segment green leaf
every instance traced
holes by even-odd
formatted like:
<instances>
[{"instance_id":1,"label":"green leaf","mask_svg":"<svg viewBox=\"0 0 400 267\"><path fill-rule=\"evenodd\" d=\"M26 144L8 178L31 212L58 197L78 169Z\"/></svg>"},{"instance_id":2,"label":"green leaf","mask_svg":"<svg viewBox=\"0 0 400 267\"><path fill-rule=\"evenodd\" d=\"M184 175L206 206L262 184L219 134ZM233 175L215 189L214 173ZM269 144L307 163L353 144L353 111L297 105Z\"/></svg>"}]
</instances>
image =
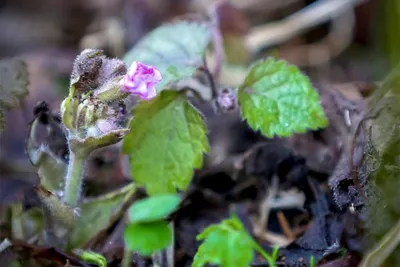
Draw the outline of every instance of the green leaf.
<instances>
[{"instance_id":1,"label":"green leaf","mask_svg":"<svg viewBox=\"0 0 400 267\"><path fill-rule=\"evenodd\" d=\"M148 256L157 251L161 250L165 248L170 244L171 240L172 233L169 226L167 222L163 221L156 222L139 224L133 223L128 225L124 233L124 239L128 249L135 251L141 254L141 255Z\"/></svg>"},{"instance_id":2,"label":"green leaf","mask_svg":"<svg viewBox=\"0 0 400 267\"><path fill-rule=\"evenodd\" d=\"M131 124L131 130L124 140L123 148L124 152L130 155L131 170L135 181L138 185L144 185L150 195L176 193L176 188L185 190L189 184L193 175L193 168L201 168L203 161L203 152L207 152L209 148L206 134L207 130L202 116L188 101L185 96L178 92L166 90L154 99L147 101L140 102L135 108L134 113L135 117Z\"/></svg>"},{"instance_id":3,"label":"green leaf","mask_svg":"<svg viewBox=\"0 0 400 267\"><path fill-rule=\"evenodd\" d=\"M194 22L180 21L178 22L165 24L157 28L144 37L141 41L127 53L124 60L129 67L133 61L138 61L148 65L155 66L161 72L163 79L157 86L158 91L162 90L169 83L190 77L198 67L202 65L202 57L211 37L208 24L199 22Z\"/></svg>"},{"instance_id":4,"label":"green leaf","mask_svg":"<svg viewBox=\"0 0 400 267\"><path fill-rule=\"evenodd\" d=\"M241 222L237 217L234 216L229 219L227 219L216 225L212 225L206 228L202 233L197 236L197 240L205 240L200 246L194 258L192 267L201 267L208 263L218 265L222 267L244 267L249 266L254 256L254 241L245 230Z\"/></svg>"},{"instance_id":5,"label":"green leaf","mask_svg":"<svg viewBox=\"0 0 400 267\"><path fill-rule=\"evenodd\" d=\"M95 264L100 267L107 267L107 262L106 258L102 255L98 253L91 251L87 251L80 249L75 249L74 248L73 253L79 256L81 260L82 260L88 263Z\"/></svg>"},{"instance_id":6,"label":"green leaf","mask_svg":"<svg viewBox=\"0 0 400 267\"><path fill-rule=\"evenodd\" d=\"M271 58L257 62L251 67L244 82L240 87L238 96L243 118L247 120L248 124L255 130L260 130L266 137L273 137L274 135L285 136L289 136L294 132L303 133L308 129L316 129L327 126L328 121L320 104L319 94L313 89L308 77L300 72L298 68L283 61Z\"/></svg>"},{"instance_id":7,"label":"green leaf","mask_svg":"<svg viewBox=\"0 0 400 267\"><path fill-rule=\"evenodd\" d=\"M176 195L159 195L151 197L136 202L130 207L129 214L130 222L138 223L147 222L152 222L163 219L173 212L180 203L180 197Z\"/></svg>"},{"instance_id":8,"label":"green leaf","mask_svg":"<svg viewBox=\"0 0 400 267\"><path fill-rule=\"evenodd\" d=\"M73 231L70 234L70 241L69 248L78 248L83 246L102 231L104 231L120 217L123 212L127 202L131 199L136 190L135 184L130 184L118 190L97 198L86 200L81 206L80 215L75 223Z\"/></svg>"},{"instance_id":9,"label":"green leaf","mask_svg":"<svg viewBox=\"0 0 400 267\"><path fill-rule=\"evenodd\" d=\"M26 64L22 61L17 59L4 59L0 61L0 132L4 130L5 126L5 117L4 113L6 109L17 107L20 99L28 94L28 73Z\"/></svg>"},{"instance_id":10,"label":"green leaf","mask_svg":"<svg viewBox=\"0 0 400 267\"><path fill-rule=\"evenodd\" d=\"M40 200L43 208L44 212L46 227L50 231L54 231L55 226L65 229L69 229L73 227L75 218L74 217L74 210L68 205L64 202L56 195L53 192L49 191L39 184L35 189L36 193Z\"/></svg>"},{"instance_id":11,"label":"green leaf","mask_svg":"<svg viewBox=\"0 0 400 267\"><path fill-rule=\"evenodd\" d=\"M316 267L315 258L316 257L312 256L310 258L310 267Z\"/></svg>"}]
</instances>

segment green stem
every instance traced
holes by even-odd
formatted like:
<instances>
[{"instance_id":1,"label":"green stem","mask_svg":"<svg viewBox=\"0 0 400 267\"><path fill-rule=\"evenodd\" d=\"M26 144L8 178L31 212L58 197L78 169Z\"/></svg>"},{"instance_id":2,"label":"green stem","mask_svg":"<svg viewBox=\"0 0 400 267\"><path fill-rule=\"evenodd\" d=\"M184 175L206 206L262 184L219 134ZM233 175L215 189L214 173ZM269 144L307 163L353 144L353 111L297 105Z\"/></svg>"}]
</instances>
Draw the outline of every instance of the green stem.
<instances>
[{"instance_id":1,"label":"green stem","mask_svg":"<svg viewBox=\"0 0 400 267\"><path fill-rule=\"evenodd\" d=\"M132 257L132 251L131 251L125 246L124 250L122 263L121 266L124 267L131 267Z\"/></svg>"},{"instance_id":2,"label":"green stem","mask_svg":"<svg viewBox=\"0 0 400 267\"><path fill-rule=\"evenodd\" d=\"M80 197L82 180L83 178L83 173L86 161L86 156L78 156L71 151L70 156L68 167L67 174L65 181L64 200L67 204L73 208L76 208Z\"/></svg>"},{"instance_id":3,"label":"green stem","mask_svg":"<svg viewBox=\"0 0 400 267\"><path fill-rule=\"evenodd\" d=\"M270 267L276 267L276 264L275 259L274 259L264 251L258 243L254 241L254 246L257 251L262 257L266 259Z\"/></svg>"}]
</instances>

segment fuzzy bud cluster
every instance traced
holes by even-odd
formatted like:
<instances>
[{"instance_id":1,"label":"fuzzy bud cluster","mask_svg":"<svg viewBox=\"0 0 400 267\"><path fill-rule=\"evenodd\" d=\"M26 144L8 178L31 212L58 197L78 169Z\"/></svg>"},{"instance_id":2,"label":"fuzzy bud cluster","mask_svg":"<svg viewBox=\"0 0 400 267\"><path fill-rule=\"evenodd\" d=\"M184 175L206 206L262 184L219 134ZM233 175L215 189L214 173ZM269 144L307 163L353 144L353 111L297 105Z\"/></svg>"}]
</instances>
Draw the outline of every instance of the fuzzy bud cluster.
<instances>
[{"instance_id":1,"label":"fuzzy bud cluster","mask_svg":"<svg viewBox=\"0 0 400 267\"><path fill-rule=\"evenodd\" d=\"M62 120L68 132L68 137L71 150L77 153L88 154L96 148L104 147L116 143L122 139L129 131L128 127L130 118L125 112L124 102L130 94L136 95L143 100L148 100L156 96L155 86L161 79L161 73L156 69L138 62L134 62L129 70L121 60L108 58L103 53L101 50L93 49L85 49L75 60L71 77L70 91L68 96L61 105Z\"/></svg>"}]
</instances>

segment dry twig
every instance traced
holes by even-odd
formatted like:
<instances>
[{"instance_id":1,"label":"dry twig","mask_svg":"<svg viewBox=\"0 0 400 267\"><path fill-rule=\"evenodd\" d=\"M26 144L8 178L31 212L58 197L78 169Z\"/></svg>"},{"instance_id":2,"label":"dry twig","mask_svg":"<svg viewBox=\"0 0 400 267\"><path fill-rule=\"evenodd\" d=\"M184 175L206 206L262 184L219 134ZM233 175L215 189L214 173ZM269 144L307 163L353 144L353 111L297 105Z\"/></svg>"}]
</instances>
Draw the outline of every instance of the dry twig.
<instances>
[{"instance_id":1,"label":"dry twig","mask_svg":"<svg viewBox=\"0 0 400 267\"><path fill-rule=\"evenodd\" d=\"M266 24L253 28L247 36L246 41L247 46L250 51L257 51L261 48L276 45L284 42L298 35L303 33L311 28L331 20L352 9L357 5L365 1L366 0L320 0L293 14L280 21Z\"/></svg>"}]
</instances>

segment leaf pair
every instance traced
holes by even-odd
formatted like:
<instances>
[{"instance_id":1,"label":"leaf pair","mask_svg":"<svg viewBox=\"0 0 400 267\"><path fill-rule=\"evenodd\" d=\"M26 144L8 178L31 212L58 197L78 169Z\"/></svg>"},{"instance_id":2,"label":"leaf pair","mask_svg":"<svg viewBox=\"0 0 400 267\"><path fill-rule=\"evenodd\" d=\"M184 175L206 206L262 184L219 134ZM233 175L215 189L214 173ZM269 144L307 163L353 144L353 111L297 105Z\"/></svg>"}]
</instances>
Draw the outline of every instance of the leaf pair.
<instances>
[{"instance_id":1,"label":"leaf pair","mask_svg":"<svg viewBox=\"0 0 400 267\"><path fill-rule=\"evenodd\" d=\"M165 219L176 209L180 202L180 198L176 195L159 195L138 201L132 205L129 211L129 220L130 222L125 229L124 238L127 248L134 251L138 252L142 255L148 256L155 252L165 248L171 243L172 235L171 229L168 223Z\"/></svg>"}]
</instances>

